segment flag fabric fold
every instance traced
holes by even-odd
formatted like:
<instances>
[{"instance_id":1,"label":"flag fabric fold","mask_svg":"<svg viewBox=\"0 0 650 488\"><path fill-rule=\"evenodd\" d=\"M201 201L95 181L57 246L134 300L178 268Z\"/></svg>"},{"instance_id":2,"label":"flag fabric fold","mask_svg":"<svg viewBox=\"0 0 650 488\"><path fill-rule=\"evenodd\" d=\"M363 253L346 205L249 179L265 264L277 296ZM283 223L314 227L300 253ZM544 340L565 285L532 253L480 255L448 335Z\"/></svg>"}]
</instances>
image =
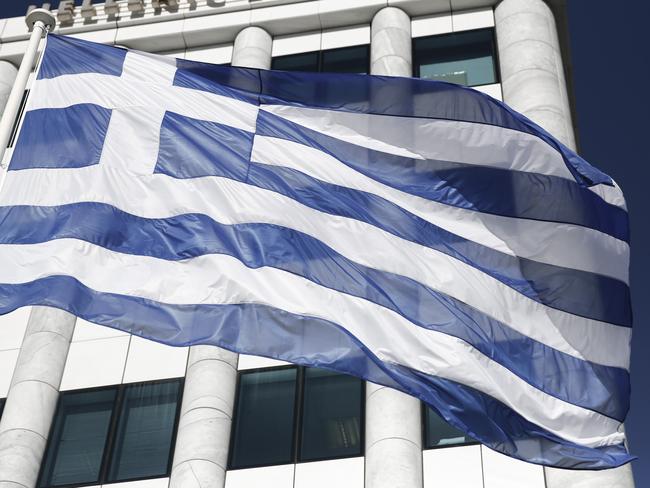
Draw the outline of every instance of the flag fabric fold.
<instances>
[{"instance_id":1,"label":"flag fabric fold","mask_svg":"<svg viewBox=\"0 0 650 488\"><path fill-rule=\"evenodd\" d=\"M573 469L605 469L631 461L621 427L629 408L629 359L631 331L628 218L623 196L614 182L526 118L476 90L441 82L364 75L293 73L236 68L172 59L50 34L36 81L33 85L0 198L0 314L31 304L62 308L87 320L171 345L211 344L233 350L351 374L417 396L453 425L496 451L534 463Z\"/></svg>"}]
</instances>

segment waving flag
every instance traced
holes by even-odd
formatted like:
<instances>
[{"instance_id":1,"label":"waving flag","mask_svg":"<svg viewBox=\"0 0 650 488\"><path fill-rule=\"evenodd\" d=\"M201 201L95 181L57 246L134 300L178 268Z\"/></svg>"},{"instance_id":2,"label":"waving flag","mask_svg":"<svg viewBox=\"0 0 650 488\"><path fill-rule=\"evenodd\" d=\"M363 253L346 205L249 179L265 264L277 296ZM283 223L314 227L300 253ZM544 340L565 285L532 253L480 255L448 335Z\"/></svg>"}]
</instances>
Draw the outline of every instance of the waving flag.
<instances>
[{"instance_id":1,"label":"waving flag","mask_svg":"<svg viewBox=\"0 0 650 488\"><path fill-rule=\"evenodd\" d=\"M628 281L628 220L623 198L615 183L527 119L486 95L452 84L411 79L342 74L289 73L226 67L171 59L50 35L0 197L0 314L28 304L63 308L84 319L172 345L211 344L234 350L347 373L409 393L423 400L454 426L498 451L532 462L561 467L596 469L618 466L630 460L620 428L629 407L629 350L631 326Z\"/></svg>"}]
</instances>

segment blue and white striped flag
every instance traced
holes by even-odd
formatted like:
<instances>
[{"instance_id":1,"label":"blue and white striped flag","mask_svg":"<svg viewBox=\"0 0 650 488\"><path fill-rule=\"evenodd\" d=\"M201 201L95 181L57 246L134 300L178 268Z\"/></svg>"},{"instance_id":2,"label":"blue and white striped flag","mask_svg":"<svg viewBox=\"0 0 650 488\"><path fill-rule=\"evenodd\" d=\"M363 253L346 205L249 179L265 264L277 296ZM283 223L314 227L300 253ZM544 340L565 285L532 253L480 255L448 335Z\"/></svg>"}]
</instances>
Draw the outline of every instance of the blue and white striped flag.
<instances>
[{"instance_id":1,"label":"blue and white striped flag","mask_svg":"<svg viewBox=\"0 0 650 488\"><path fill-rule=\"evenodd\" d=\"M454 426L500 452L536 463L580 469L609 468L629 461L621 426L628 410L631 318L628 282L628 219L622 194L610 178L588 164L526 118L484 94L451 84L413 79L343 74L289 73L225 67L151 55L50 35L0 197L0 314L28 304L63 308L84 319L172 345L211 344L234 350L344 372L404 391L423 400Z\"/></svg>"}]
</instances>

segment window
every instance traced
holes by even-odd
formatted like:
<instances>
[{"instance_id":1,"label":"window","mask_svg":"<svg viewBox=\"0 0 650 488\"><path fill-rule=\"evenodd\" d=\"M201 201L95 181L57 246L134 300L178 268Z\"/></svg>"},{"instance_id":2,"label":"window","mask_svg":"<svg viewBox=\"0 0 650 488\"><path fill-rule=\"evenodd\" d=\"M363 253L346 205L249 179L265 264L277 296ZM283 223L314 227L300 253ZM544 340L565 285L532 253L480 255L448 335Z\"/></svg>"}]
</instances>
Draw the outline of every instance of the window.
<instances>
[{"instance_id":1,"label":"window","mask_svg":"<svg viewBox=\"0 0 650 488\"><path fill-rule=\"evenodd\" d=\"M158 382L117 386L106 388L61 393L39 481L39 487L55 487L166 476L169 472L173 442L181 394L181 379Z\"/></svg>"},{"instance_id":2,"label":"window","mask_svg":"<svg viewBox=\"0 0 650 488\"><path fill-rule=\"evenodd\" d=\"M363 382L354 377L317 369L305 369L304 384L300 461L306 461L330 458L359 456L362 452L361 423L361 414L363 406Z\"/></svg>"},{"instance_id":3,"label":"window","mask_svg":"<svg viewBox=\"0 0 650 488\"><path fill-rule=\"evenodd\" d=\"M41 486L56 486L96 482L99 480L102 461L108 435L113 408L117 393L117 387L103 390L65 393L61 395L49 442L49 446L41 480Z\"/></svg>"},{"instance_id":4,"label":"window","mask_svg":"<svg viewBox=\"0 0 650 488\"><path fill-rule=\"evenodd\" d=\"M231 465L238 468L265 465L290 463L293 457L294 443L294 410L296 391L297 368L281 369L240 374L237 404L233 427L235 432L231 444Z\"/></svg>"},{"instance_id":5,"label":"window","mask_svg":"<svg viewBox=\"0 0 650 488\"><path fill-rule=\"evenodd\" d=\"M450 425L430 408L424 406L424 445L425 449L453 446L453 445L474 444L478 442L468 436L463 432Z\"/></svg>"},{"instance_id":6,"label":"window","mask_svg":"<svg viewBox=\"0 0 650 488\"><path fill-rule=\"evenodd\" d=\"M108 481L121 481L132 479L157 476L166 476L171 458L172 446L177 408L180 397L180 381L131 385L126 388L122 400L111 458Z\"/></svg>"},{"instance_id":7,"label":"window","mask_svg":"<svg viewBox=\"0 0 650 488\"><path fill-rule=\"evenodd\" d=\"M6 400L7 399L2 398L1 400L0 398L0 419L1 419L5 404Z\"/></svg>"},{"instance_id":8,"label":"window","mask_svg":"<svg viewBox=\"0 0 650 488\"><path fill-rule=\"evenodd\" d=\"M356 73L367 74L369 71L369 45L358 46L296 54L272 58L272 69L290 71L325 72L348 73Z\"/></svg>"},{"instance_id":9,"label":"window","mask_svg":"<svg viewBox=\"0 0 650 488\"><path fill-rule=\"evenodd\" d=\"M364 385L360 379L323 370L291 367L281 367L240 373L231 444L229 469L234 469L354 456L362 455L363 443L363 407Z\"/></svg>"},{"instance_id":10,"label":"window","mask_svg":"<svg viewBox=\"0 0 650 488\"><path fill-rule=\"evenodd\" d=\"M419 78L446 81L468 86L475 86L496 83L498 79L497 74L494 35L494 29L483 29L479 30L426 37L413 39L414 76Z\"/></svg>"}]
</instances>

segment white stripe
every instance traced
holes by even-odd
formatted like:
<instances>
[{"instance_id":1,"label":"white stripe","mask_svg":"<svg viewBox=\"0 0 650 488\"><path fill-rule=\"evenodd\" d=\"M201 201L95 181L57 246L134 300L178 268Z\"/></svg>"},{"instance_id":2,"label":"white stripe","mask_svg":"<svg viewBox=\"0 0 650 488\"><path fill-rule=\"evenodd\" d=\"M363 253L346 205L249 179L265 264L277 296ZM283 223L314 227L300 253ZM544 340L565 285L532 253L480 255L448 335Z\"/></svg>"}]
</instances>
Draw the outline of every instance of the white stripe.
<instances>
[{"instance_id":1,"label":"white stripe","mask_svg":"<svg viewBox=\"0 0 650 488\"><path fill-rule=\"evenodd\" d=\"M507 254L527 258L540 262L609 276L628 283L629 277L629 246L625 242L595 230L581 226L499 216L446 205L400 191L357 172L327 153L292 141L255 135L251 161L265 164L292 168L322 181L378 195L433 224L466 239Z\"/></svg>"},{"instance_id":2,"label":"white stripe","mask_svg":"<svg viewBox=\"0 0 650 488\"><path fill-rule=\"evenodd\" d=\"M621 443L625 437L617 431L620 422L592 411L555 398L533 387L507 369L491 360L466 343L454 337L414 325L395 312L357 297L350 296L318 285L296 275L273 268L250 269L233 257L225 255L207 255L178 262L149 257L117 253L80 240L62 239L31 245L0 245L0 261L7 264L0 269L0 282L17 284L55 275L71 275L87 286L97 291L145 298L171 304L214 304L255 303L275 307L292 313L320 318L339 324L355 336L383 361L394 362L430 374L468 385L499 400L520 413L527 419L569 441L593 447ZM367 317L374 317L370 324Z\"/></svg>"},{"instance_id":3,"label":"white stripe","mask_svg":"<svg viewBox=\"0 0 650 488\"><path fill-rule=\"evenodd\" d=\"M46 170L38 169L9 172L0 199L0 205L23 205L50 206L89 201L107 203L135 215L147 218L165 218L187 213L203 213L224 224L255 222L268 223L295 229L315 237L346 257L363 265L409 277L432 288L459 299L517 331L551 347L579 358L610 366L627 368L629 364L630 329L616 326L553 309L528 298L482 272L447 255L402 239L363 222L319 212L280 194L224 178L208 177L178 180L161 174L141 175L94 166L84 168Z\"/></svg>"},{"instance_id":4,"label":"white stripe","mask_svg":"<svg viewBox=\"0 0 650 488\"><path fill-rule=\"evenodd\" d=\"M162 122L165 112L164 108L157 106L130 106L126 108L113 108L103 146L100 164L146 174L152 173L155 167L159 150L160 132ZM168 88L172 86L176 71L175 60L168 59L161 63L161 56L128 51L125 57L121 78L131 83L154 83Z\"/></svg>"},{"instance_id":5,"label":"white stripe","mask_svg":"<svg viewBox=\"0 0 650 488\"><path fill-rule=\"evenodd\" d=\"M261 105L261 109L318 132L364 147L393 154L419 159L435 159L505 169L552 175L575 181L560 154L544 141L532 135L511 129L483 124L458 121L347 112L331 110L277 105Z\"/></svg>"},{"instance_id":6,"label":"white stripe","mask_svg":"<svg viewBox=\"0 0 650 488\"><path fill-rule=\"evenodd\" d=\"M201 120L215 122L252 132L254 131L258 108L248 103L228 97L193 89L156 83L145 82L108 75L89 73L84 74L64 75L54 78L37 80L34 84L34 89L28 100L27 111L45 108L62 108L78 104L91 103L110 109L117 108L143 107L171 112Z\"/></svg>"}]
</instances>

